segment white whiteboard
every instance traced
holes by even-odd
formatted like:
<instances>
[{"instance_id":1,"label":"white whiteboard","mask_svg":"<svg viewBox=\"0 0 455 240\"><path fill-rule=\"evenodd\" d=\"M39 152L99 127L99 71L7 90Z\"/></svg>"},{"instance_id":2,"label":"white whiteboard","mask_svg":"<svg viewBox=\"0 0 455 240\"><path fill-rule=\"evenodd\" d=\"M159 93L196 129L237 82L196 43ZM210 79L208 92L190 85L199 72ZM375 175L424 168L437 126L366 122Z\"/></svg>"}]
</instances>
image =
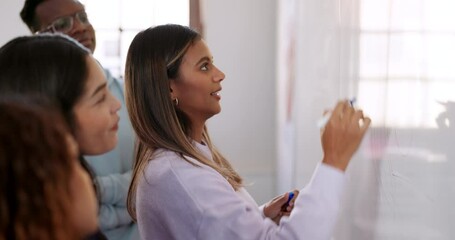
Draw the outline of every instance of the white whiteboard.
<instances>
[{"instance_id":1,"label":"white whiteboard","mask_svg":"<svg viewBox=\"0 0 455 240\"><path fill-rule=\"evenodd\" d=\"M348 186L334 239L349 240L373 239L378 240L444 240L455 239L455 143L455 38L455 0L393 0L389 1L371 0L317 1L304 0L300 1L279 1L283 10L287 4L296 4L298 25L295 29L298 33L296 48L295 81L292 102L292 121L281 122L278 131L291 146L284 144L278 149L282 156L293 156L291 160L280 159L282 164L293 164L293 178L278 177L278 186L290 180L299 187L306 184L322 155L316 123L324 109L333 106L339 98L357 97L359 106L372 118L373 124L348 169ZM280 84L286 85L286 79L283 68L278 72ZM282 10L279 19L288 19L290 14ZM280 108L286 108L285 96L282 92ZM287 38L282 36L277 44L286 44ZM289 125L295 130L293 134L287 134ZM282 154L290 149L294 154Z\"/></svg>"}]
</instances>

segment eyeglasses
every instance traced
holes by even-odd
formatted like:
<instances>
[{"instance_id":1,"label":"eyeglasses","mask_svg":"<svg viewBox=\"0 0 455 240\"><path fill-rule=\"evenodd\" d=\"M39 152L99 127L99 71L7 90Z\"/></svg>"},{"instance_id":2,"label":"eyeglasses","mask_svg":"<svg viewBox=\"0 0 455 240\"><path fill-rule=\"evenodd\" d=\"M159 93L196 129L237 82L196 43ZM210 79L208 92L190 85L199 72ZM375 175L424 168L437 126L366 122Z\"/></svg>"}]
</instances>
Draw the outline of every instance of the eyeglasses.
<instances>
[{"instance_id":1,"label":"eyeglasses","mask_svg":"<svg viewBox=\"0 0 455 240\"><path fill-rule=\"evenodd\" d=\"M76 18L79 22L79 23L83 25L87 25L90 24L87 15L85 11L81 11L72 15L64 16L59 18L54 21L48 26L43 30L37 32L43 33L41 32L56 32L67 33L73 28L74 24L74 19Z\"/></svg>"}]
</instances>

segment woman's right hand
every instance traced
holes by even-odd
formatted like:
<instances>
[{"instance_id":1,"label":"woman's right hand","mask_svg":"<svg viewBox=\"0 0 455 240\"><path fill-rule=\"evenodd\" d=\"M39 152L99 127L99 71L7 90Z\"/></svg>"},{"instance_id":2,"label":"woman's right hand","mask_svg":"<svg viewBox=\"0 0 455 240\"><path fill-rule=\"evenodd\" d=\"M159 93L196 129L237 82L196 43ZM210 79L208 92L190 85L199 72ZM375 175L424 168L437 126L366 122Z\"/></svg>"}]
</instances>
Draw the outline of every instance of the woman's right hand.
<instances>
[{"instance_id":1,"label":"woman's right hand","mask_svg":"<svg viewBox=\"0 0 455 240\"><path fill-rule=\"evenodd\" d=\"M323 163L330 165L343 171L345 171L353 155L357 150L371 122L370 118L364 116L362 110L357 110L352 107L348 101L340 101L336 106L328 122L322 131L321 141L324 154Z\"/></svg>"}]
</instances>

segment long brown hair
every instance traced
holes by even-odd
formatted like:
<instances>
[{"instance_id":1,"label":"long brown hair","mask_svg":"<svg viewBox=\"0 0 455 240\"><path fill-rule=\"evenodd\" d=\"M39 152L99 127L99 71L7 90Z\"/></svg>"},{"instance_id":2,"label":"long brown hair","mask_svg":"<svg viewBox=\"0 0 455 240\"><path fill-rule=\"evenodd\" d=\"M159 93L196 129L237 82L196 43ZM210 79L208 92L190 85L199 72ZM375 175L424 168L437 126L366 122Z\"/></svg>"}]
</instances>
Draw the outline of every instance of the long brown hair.
<instances>
[{"instance_id":1,"label":"long brown hair","mask_svg":"<svg viewBox=\"0 0 455 240\"><path fill-rule=\"evenodd\" d=\"M150 28L138 33L130 45L126 61L125 78L125 87L126 103L130 119L137 136L133 174L128 196L128 210L133 219L136 219L135 204L136 191L139 180L148 161L153 159L153 154L156 149L163 148L179 153L184 159L188 161L185 157L190 157L214 169L227 179L235 190L242 186L242 179L227 160L216 150L211 141L206 127L204 125L203 140L212 152L213 162L204 157L194 146L190 137L191 125L187 115L175 107L170 95L170 79L175 79L179 73L179 68L183 57L189 47L202 38L199 34L190 28L178 25L170 24Z\"/></svg>"},{"instance_id":2,"label":"long brown hair","mask_svg":"<svg viewBox=\"0 0 455 240\"><path fill-rule=\"evenodd\" d=\"M0 105L0 240L14 239L19 240L35 239L40 240L76 239L78 235L75 231L72 219L69 215L72 207L71 202L70 181L72 177L75 158L74 152L70 150L68 143L69 129L60 113L53 108L35 103L20 103L16 101L9 101L1 100Z\"/></svg>"},{"instance_id":3,"label":"long brown hair","mask_svg":"<svg viewBox=\"0 0 455 240\"><path fill-rule=\"evenodd\" d=\"M57 33L45 33L43 34L28 36L22 36L12 39L0 48L0 97L11 95L19 95L23 96L32 95L37 95L42 96L51 101L58 107L73 134L76 132L76 127L74 111L74 107L83 95L87 83L89 68L88 69L87 57L91 54L89 50L73 39L65 35ZM80 161L85 170L88 172L93 180L95 189L97 191L96 181L93 172L85 159L80 155Z\"/></svg>"}]
</instances>

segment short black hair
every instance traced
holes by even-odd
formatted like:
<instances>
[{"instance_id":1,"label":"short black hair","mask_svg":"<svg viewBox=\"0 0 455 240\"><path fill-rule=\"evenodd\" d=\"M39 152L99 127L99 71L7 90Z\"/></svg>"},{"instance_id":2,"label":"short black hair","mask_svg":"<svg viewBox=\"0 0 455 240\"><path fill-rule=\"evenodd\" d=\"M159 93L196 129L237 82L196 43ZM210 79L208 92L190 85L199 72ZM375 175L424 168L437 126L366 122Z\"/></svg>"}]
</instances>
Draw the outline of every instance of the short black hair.
<instances>
[{"instance_id":1,"label":"short black hair","mask_svg":"<svg viewBox=\"0 0 455 240\"><path fill-rule=\"evenodd\" d=\"M46 0L25 0L24 6L23 7L20 13L20 16L22 20L28 27L32 33L33 33L39 30L40 26L40 24L37 18L36 17L36 9L38 5L45 1Z\"/></svg>"}]
</instances>

